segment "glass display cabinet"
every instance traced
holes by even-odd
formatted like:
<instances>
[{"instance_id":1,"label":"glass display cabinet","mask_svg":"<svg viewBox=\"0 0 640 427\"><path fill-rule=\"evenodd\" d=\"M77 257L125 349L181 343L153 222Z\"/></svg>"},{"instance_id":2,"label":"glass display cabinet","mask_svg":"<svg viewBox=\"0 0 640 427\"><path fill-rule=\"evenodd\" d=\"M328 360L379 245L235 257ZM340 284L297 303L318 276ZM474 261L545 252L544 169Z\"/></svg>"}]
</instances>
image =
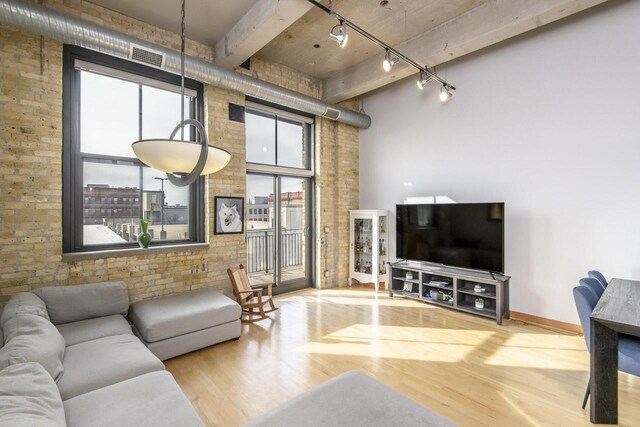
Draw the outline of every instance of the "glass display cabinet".
<instances>
[{"instance_id":1,"label":"glass display cabinet","mask_svg":"<svg viewBox=\"0 0 640 427\"><path fill-rule=\"evenodd\" d=\"M387 263L388 259L388 212L383 210L351 210L350 215L350 246L349 269L349 287L355 280L361 283L373 283L377 293L382 283L383 290L388 287Z\"/></svg>"}]
</instances>

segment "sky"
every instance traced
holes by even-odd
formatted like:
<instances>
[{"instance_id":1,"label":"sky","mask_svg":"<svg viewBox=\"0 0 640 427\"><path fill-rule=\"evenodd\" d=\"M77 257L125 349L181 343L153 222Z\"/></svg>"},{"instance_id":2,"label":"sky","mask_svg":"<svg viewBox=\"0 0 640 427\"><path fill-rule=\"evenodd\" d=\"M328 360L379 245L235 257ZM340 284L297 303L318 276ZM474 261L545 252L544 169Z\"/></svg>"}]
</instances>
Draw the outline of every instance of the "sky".
<instances>
[{"instance_id":1,"label":"sky","mask_svg":"<svg viewBox=\"0 0 640 427\"><path fill-rule=\"evenodd\" d=\"M81 152L86 153L136 158L130 145L141 137L145 139L157 137L168 138L175 127L180 121L180 94L169 91L143 86L142 93L142 134L139 133L139 84L83 71L81 75L82 82L81 99ZM134 166L92 163L84 164L84 184L107 184L113 187L140 187L139 167ZM188 188L175 186L164 180L165 200L168 205L187 205L189 200ZM150 168L143 168L143 190L161 191L161 181L153 178L166 178L166 173ZM184 113L188 116L188 107Z\"/></svg>"},{"instance_id":2,"label":"sky","mask_svg":"<svg viewBox=\"0 0 640 427\"><path fill-rule=\"evenodd\" d=\"M81 149L82 153L135 158L131 145L135 140L159 137L167 139L180 120L180 94L146 86L142 87L142 133L139 122L140 90L138 84L81 70ZM247 161L266 164L276 164L276 120L247 112L245 117L247 149ZM112 187L140 187L139 166L121 164L85 162L83 169L84 184L106 184ZM278 146L277 155L277 165L303 168L304 126L279 119L277 125ZM258 196L268 196L274 192L273 176L247 175L247 197L249 201ZM180 204L187 205L189 200L187 188L175 186L164 180L166 203L170 205ZM149 168L143 168L143 190L160 191L162 182L153 178L166 178L166 173ZM302 178L282 178L282 192L302 191ZM188 117L188 103L185 112Z\"/></svg>"},{"instance_id":3,"label":"sky","mask_svg":"<svg viewBox=\"0 0 640 427\"><path fill-rule=\"evenodd\" d=\"M269 118L253 114L247 111L245 115L245 121L247 152L246 156L248 162L264 164L275 164L282 166L301 168L306 167L303 163L304 127L300 124L294 124L287 121L277 120L277 129L278 145L276 164L276 122L273 118Z\"/></svg>"},{"instance_id":4,"label":"sky","mask_svg":"<svg viewBox=\"0 0 640 427\"><path fill-rule=\"evenodd\" d=\"M274 192L274 177L272 176L252 174L247 174L247 204L257 196L263 196L267 197ZM282 177L282 192L295 192L303 190L303 178L287 177Z\"/></svg>"}]
</instances>

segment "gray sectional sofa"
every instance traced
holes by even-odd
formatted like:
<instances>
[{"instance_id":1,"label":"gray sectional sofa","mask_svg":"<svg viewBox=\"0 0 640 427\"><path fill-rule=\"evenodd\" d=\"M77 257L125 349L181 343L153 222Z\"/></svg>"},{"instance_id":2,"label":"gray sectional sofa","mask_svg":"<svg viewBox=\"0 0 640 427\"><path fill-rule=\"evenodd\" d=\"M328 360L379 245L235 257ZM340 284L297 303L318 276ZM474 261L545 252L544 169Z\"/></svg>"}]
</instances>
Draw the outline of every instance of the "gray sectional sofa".
<instances>
[{"instance_id":1,"label":"gray sectional sofa","mask_svg":"<svg viewBox=\"0 0 640 427\"><path fill-rule=\"evenodd\" d=\"M199 426L203 425L190 403L164 365L134 334L125 316L129 309L129 299L126 285L120 281L96 284L42 288L35 291L15 294L5 306L0 321L0 426Z\"/></svg>"}]
</instances>

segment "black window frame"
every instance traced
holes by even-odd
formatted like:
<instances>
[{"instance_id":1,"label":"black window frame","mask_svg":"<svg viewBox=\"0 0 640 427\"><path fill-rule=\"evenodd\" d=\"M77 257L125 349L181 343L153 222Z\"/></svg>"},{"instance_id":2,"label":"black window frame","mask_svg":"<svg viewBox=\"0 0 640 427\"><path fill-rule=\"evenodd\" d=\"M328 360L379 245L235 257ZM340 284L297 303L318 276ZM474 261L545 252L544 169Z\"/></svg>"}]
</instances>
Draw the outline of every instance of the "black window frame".
<instances>
[{"instance_id":1,"label":"black window frame","mask_svg":"<svg viewBox=\"0 0 640 427\"><path fill-rule=\"evenodd\" d=\"M83 246L83 160L80 149L80 71L75 68L76 59L162 82L180 87L180 76L158 69L71 45L63 45L63 103L62 126L63 135L62 148L62 209L63 231L63 253L92 252L135 248L139 246L136 242ZM160 246L202 243L206 242L205 209L205 177L201 177L189 187L189 239L175 240L153 240L153 246ZM197 93L194 109L196 119L202 122L204 115L204 84L191 79L185 79L185 88L193 90ZM112 156L102 156L109 159L131 161L144 165L139 160ZM198 134L191 128L190 135L191 140L197 140ZM143 209L139 209L141 217ZM91 157L100 157L98 154Z\"/></svg>"},{"instance_id":2,"label":"black window frame","mask_svg":"<svg viewBox=\"0 0 640 427\"><path fill-rule=\"evenodd\" d=\"M274 120L274 126L275 158L274 163L265 163L246 160L247 164L258 165L276 168L314 172L314 153L313 153L315 142L314 138L315 126L315 116L308 113L289 108L247 96L246 100L253 104L245 106L245 114L250 114ZM278 163L278 152L279 148L278 139L278 121L294 124L302 124L307 135L306 142L306 153L303 167L280 165ZM302 121L294 116L305 117L312 121ZM291 113L294 117L288 117L285 113ZM267 107L269 109L260 109L261 106Z\"/></svg>"}]
</instances>

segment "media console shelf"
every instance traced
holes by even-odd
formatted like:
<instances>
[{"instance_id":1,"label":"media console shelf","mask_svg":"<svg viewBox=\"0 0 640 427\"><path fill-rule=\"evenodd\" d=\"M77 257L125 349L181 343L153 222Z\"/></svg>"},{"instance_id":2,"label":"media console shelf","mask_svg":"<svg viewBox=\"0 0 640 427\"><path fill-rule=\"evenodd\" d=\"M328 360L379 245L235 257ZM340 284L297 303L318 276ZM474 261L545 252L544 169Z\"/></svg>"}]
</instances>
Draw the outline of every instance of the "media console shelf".
<instances>
[{"instance_id":1,"label":"media console shelf","mask_svg":"<svg viewBox=\"0 0 640 427\"><path fill-rule=\"evenodd\" d=\"M509 319L509 283L510 277L495 272L492 277L490 273L429 264L425 263L409 261L403 261L389 264L391 273L389 291L390 296L402 296L437 305L495 319L500 326L503 318ZM476 299L482 300L481 308L476 306Z\"/></svg>"}]
</instances>

